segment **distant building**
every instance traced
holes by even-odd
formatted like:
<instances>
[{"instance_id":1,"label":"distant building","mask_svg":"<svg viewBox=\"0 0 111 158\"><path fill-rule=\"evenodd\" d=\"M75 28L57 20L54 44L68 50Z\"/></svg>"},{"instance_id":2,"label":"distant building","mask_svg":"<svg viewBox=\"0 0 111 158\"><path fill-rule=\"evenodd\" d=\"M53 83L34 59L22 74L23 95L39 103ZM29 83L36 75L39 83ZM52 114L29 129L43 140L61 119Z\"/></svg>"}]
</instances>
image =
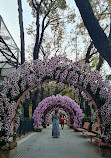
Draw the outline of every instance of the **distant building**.
<instances>
[{"instance_id":1,"label":"distant building","mask_svg":"<svg viewBox=\"0 0 111 158\"><path fill-rule=\"evenodd\" d=\"M18 47L10 33L4 22L2 17L1 16L0 14L0 80L4 78L6 75L7 77L8 72L10 72L16 69L20 64L19 59L20 61L20 51Z\"/></svg>"}]
</instances>

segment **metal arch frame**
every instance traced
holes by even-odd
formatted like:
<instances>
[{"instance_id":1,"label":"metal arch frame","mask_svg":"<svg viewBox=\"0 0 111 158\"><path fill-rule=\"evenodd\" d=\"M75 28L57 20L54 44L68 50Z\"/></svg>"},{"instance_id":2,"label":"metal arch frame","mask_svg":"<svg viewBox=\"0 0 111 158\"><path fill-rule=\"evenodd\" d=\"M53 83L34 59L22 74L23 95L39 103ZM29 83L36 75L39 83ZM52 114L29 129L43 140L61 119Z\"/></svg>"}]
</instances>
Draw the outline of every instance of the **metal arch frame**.
<instances>
[{"instance_id":1,"label":"metal arch frame","mask_svg":"<svg viewBox=\"0 0 111 158\"><path fill-rule=\"evenodd\" d=\"M40 84L34 84L34 85L30 87L26 90L24 91L22 95L21 95L17 101L15 108L15 112L14 113L11 117L12 121L13 120L11 124L11 132L13 135L14 121L15 113L18 106L24 96L31 90L38 86ZM95 111L99 112L98 111L98 108L96 103L92 97L87 91L88 90L86 90L81 86L80 86L77 84L73 85L75 86L83 91L88 97L88 99L89 97L94 107ZM100 126L100 119L98 114L97 116L97 121ZM57 81L53 79L51 79L53 80L49 79L47 80L44 81L46 82L53 81ZM70 83L71 85L71 83L65 80L62 82L67 84ZM8 139L12 142L13 141L13 137L11 137ZM101 129L99 127L98 132L101 133Z\"/></svg>"}]
</instances>

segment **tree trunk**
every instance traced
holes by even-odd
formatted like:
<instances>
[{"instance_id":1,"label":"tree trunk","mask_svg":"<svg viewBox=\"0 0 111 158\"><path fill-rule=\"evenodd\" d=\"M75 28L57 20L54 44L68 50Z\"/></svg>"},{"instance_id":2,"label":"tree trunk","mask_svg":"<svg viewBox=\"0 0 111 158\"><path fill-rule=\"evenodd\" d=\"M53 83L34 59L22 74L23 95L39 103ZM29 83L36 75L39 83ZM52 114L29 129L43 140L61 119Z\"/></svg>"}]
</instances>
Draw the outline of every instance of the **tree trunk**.
<instances>
[{"instance_id":1,"label":"tree trunk","mask_svg":"<svg viewBox=\"0 0 111 158\"><path fill-rule=\"evenodd\" d=\"M33 53L33 60L35 60L39 58L39 47L37 43L37 40L36 40Z\"/></svg>"},{"instance_id":2,"label":"tree trunk","mask_svg":"<svg viewBox=\"0 0 111 158\"><path fill-rule=\"evenodd\" d=\"M36 104L38 97L38 90L39 89L35 90L34 95L32 97L32 114L33 114L35 109L36 109L37 106L37 102Z\"/></svg>"},{"instance_id":3,"label":"tree trunk","mask_svg":"<svg viewBox=\"0 0 111 158\"><path fill-rule=\"evenodd\" d=\"M51 96L50 95L50 89L48 85L48 88L47 97Z\"/></svg>"},{"instance_id":4,"label":"tree trunk","mask_svg":"<svg viewBox=\"0 0 111 158\"><path fill-rule=\"evenodd\" d=\"M18 8L19 18L20 32L21 46L21 64L23 64L25 60L25 48L24 35L23 21L22 10L22 4L21 0L18 0Z\"/></svg>"},{"instance_id":5,"label":"tree trunk","mask_svg":"<svg viewBox=\"0 0 111 158\"><path fill-rule=\"evenodd\" d=\"M24 112L24 116L25 118L29 118L29 103L30 103L28 99L25 99L25 102L23 104Z\"/></svg>"},{"instance_id":6,"label":"tree trunk","mask_svg":"<svg viewBox=\"0 0 111 158\"><path fill-rule=\"evenodd\" d=\"M34 48L33 53L33 59L35 60L39 58L39 24L40 26L39 21L39 12L40 11L36 10L37 14L36 19L36 27L37 25L36 32L36 39Z\"/></svg>"},{"instance_id":7,"label":"tree trunk","mask_svg":"<svg viewBox=\"0 0 111 158\"><path fill-rule=\"evenodd\" d=\"M85 62L88 63L89 63L89 59L91 58L90 55L91 50L93 46L93 42L92 40L87 50L86 57L85 58Z\"/></svg>"},{"instance_id":8,"label":"tree trunk","mask_svg":"<svg viewBox=\"0 0 111 158\"><path fill-rule=\"evenodd\" d=\"M94 15L93 11L89 2L89 0L75 0L75 2L79 10L85 26L87 29L90 36L93 41L94 45L97 49L97 50L103 58L107 61L110 66L111 66L111 47L110 43L111 44L109 40L105 34L103 30L100 26L98 21Z\"/></svg>"},{"instance_id":9,"label":"tree trunk","mask_svg":"<svg viewBox=\"0 0 111 158\"><path fill-rule=\"evenodd\" d=\"M82 108L83 113L85 113L85 109L83 105L84 103L84 99L81 93L79 93L80 101L80 105L79 103L81 110Z\"/></svg>"},{"instance_id":10,"label":"tree trunk","mask_svg":"<svg viewBox=\"0 0 111 158\"><path fill-rule=\"evenodd\" d=\"M44 89L41 85L41 95L40 100L42 101L44 98Z\"/></svg>"},{"instance_id":11,"label":"tree trunk","mask_svg":"<svg viewBox=\"0 0 111 158\"><path fill-rule=\"evenodd\" d=\"M90 105L89 105L87 100L85 100L85 111L86 117L90 117L91 116L91 112Z\"/></svg>"},{"instance_id":12,"label":"tree trunk","mask_svg":"<svg viewBox=\"0 0 111 158\"><path fill-rule=\"evenodd\" d=\"M100 54L99 55L99 61L97 67L96 65L96 70L100 71L100 67L101 68L104 61L104 60Z\"/></svg>"}]
</instances>

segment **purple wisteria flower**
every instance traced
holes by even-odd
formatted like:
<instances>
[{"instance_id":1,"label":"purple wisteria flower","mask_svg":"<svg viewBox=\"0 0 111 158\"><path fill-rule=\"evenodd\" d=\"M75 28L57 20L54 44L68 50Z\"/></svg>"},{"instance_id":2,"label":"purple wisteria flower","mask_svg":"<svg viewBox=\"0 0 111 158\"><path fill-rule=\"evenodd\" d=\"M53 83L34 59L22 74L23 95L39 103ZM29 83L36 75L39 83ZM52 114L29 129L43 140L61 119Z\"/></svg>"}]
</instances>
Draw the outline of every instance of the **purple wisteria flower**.
<instances>
[{"instance_id":1,"label":"purple wisteria flower","mask_svg":"<svg viewBox=\"0 0 111 158\"><path fill-rule=\"evenodd\" d=\"M97 104L99 108L102 108L102 107L106 108L106 104L108 105L109 103L109 107L110 109L111 97L111 91L108 87L108 83L102 79L102 77L99 72L100 71L92 71L89 69L89 65L84 63L83 61L73 63L72 60L65 58L67 57L61 57L55 56L51 58L50 59L46 57L42 60L38 59L31 62L30 63L26 62L22 65L16 70L12 72L9 73L7 78L4 78L4 80L0 82L0 87L1 85L2 89L0 93L0 117L2 117L2 123L3 124L7 123L5 118L9 118L9 127L11 126L12 118L11 120L12 115L14 114L14 118L15 122L14 121L14 126L17 129L21 112L18 112L18 115L15 115L14 113L17 113L18 109L21 109L15 106L19 98L28 88L37 84L43 83L44 81L51 80L51 81L56 80L59 85L60 82L60 84L64 83L72 87L72 91L77 93L75 94L78 95L78 90L76 86L78 83L79 87L81 87L86 90L89 89L89 91L90 95L95 97L95 103L96 101L96 96L100 101L100 105ZM102 109L100 113L101 121L101 128L103 127L102 126L106 125L107 119L110 123L110 124L107 129L111 129L111 123L108 119L109 115L110 115L111 111L107 112L103 112L107 114L104 118L102 114ZM40 114L42 114L42 112L46 107L43 102L41 106L40 112L41 113L36 116L35 115L37 121L38 118L37 126L40 126L41 119L40 118ZM4 136L3 135L3 139L8 141L8 133L10 133L10 129L6 128L7 130ZM52 102L49 103L48 100L46 101L47 105L51 105L54 99L54 95L52 98ZM110 131L107 138L106 136L106 140L108 140L111 135ZM102 129L103 133L101 133L105 136L108 131L103 131ZM78 126L78 124L75 117L75 126ZM58 104L57 100L55 100L55 104ZM2 125L1 124L1 131L4 126ZM78 110L77 106L74 110ZM29 97L28 93L26 97ZM59 96L57 98L59 101ZM68 106L71 108L73 107ZM72 102L71 103L73 106Z\"/></svg>"},{"instance_id":2,"label":"purple wisteria flower","mask_svg":"<svg viewBox=\"0 0 111 158\"><path fill-rule=\"evenodd\" d=\"M74 125L75 128L81 127L82 121L82 110L81 110L79 105L73 100L70 98L66 96L62 96L58 94L59 95L54 96L54 95L47 98L46 98L38 104L38 106L35 110L33 116L34 122L34 126L35 128L41 126L42 122L41 117L42 119L43 113L51 104L51 107L58 107L58 105L60 105L59 107L64 109L67 108L67 111L72 112L73 114L72 116L74 119L75 120ZM74 116L74 110L76 112L76 116Z\"/></svg>"}]
</instances>

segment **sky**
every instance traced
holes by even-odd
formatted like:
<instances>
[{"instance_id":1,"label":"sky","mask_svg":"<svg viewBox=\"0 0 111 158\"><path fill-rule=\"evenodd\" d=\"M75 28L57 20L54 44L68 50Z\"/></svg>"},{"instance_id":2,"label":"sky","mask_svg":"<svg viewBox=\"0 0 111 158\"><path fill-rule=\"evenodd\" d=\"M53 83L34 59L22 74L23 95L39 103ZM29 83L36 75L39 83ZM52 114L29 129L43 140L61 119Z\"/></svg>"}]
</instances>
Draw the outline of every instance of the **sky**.
<instances>
[{"instance_id":1,"label":"sky","mask_svg":"<svg viewBox=\"0 0 111 158\"><path fill-rule=\"evenodd\" d=\"M20 48L20 32L19 28L18 13L18 7L17 0L0 0L0 14L2 17L8 29L15 41L19 48ZM29 43L30 44L31 39L30 39L29 35L27 35L26 31L26 27L27 29L30 23L31 25L31 23L34 19L31 14L31 9L26 1L27 0L22 0L23 16L23 22L25 33L25 37L26 47ZM74 1L72 0L67 0L67 4L71 4L73 2L74 4Z\"/></svg>"},{"instance_id":2,"label":"sky","mask_svg":"<svg viewBox=\"0 0 111 158\"><path fill-rule=\"evenodd\" d=\"M15 41L19 48L20 48L20 32L19 28L18 11L18 7L17 0L0 0L0 14L2 17L8 29ZM29 44L31 44L32 41L31 36L27 35L26 30L27 27L28 29L28 25L34 20L31 14L31 9L26 1L27 0L22 0L23 16L24 27L25 33L25 44L26 48ZM68 4L74 7L74 8L79 15L79 13L78 8L76 6L74 0L67 0L67 4ZM109 72L109 69L106 62L105 70L106 68L106 73L109 73L107 74L111 73L111 72ZM107 70L108 68L108 72ZM70 54L71 56L71 53Z\"/></svg>"},{"instance_id":3,"label":"sky","mask_svg":"<svg viewBox=\"0 0 111 158\"><path fill-rule=\"evenodd\" d=\"M15 41L19 48L20 48L20 32L19 28L18 13L18 7L17 0L10 0L10 3L9 0L0 0L0 14L2 17L7 27ZM27 0L22 0L23 16L23 21L25 33L25 39L26 47L29 43L30 44L31 39L30 39L29 35L27 35L26 31L26 27L27 29L30 23L31 25L31 23L34 19L31 14L31 9L26 1ZM67 0L67 4L71 4L70 5L73 3L75 7L75 5L74 0ZM77 10L77 7L76 8Z\"/></svg>"}]
</instances>

